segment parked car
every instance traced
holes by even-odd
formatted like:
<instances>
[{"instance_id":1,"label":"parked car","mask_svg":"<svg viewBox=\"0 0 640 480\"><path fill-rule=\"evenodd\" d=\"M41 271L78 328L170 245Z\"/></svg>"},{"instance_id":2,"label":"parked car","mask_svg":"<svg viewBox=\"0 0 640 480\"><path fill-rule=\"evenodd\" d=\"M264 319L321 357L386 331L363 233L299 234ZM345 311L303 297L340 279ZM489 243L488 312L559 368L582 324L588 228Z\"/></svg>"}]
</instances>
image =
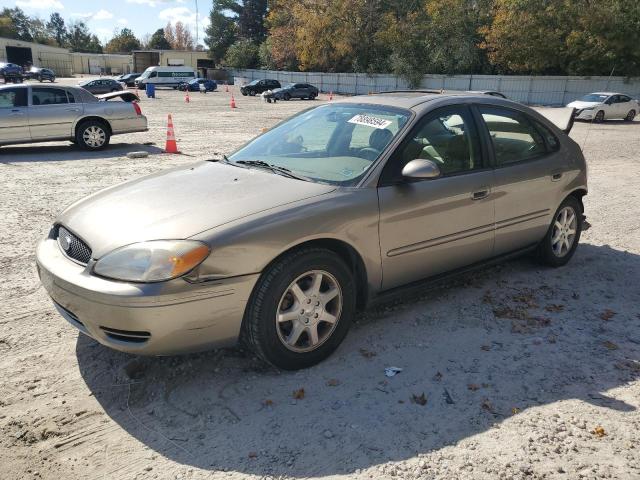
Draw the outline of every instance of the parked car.
<instances>
[{"instance_id":1,"label":"parked car","mask_svg":"<svg viewBox=\"0 0 640 480\"><path fill-rule=\"evenodd\" d=\"M23 68L17 64L4 62L0 62L0 75L3 79L4 83L21 83L23 80Z\"/></svg>"},{"instance_id":2,"label":"parked car","mask_svg":"<svg viewBox=\"0 0 640 480\"><path fill-rule=\"evenodd\" d=\"M129 92L110 93L98 98L82 88L26 85L16 86L0 86L0 145L51 141L58 140L69 140L88 150L97 150L107 146L111 136L121 134L147 130L147 121L138 104L131 101L133 93ZM123 101L108 101L120 97Z\"/></svg>"},{"instance_id":3,"label":"parked car","mask_svg":"<svg viewBox=\"0 0 640 480\"><path fill-rule=\"evenodd\" d=\"M140 89L145 89L147 84L153 84L157 87L164 86L172 87L175 89L182 83L194 79L197 75L193 67L175 66L154 66L146 69L139 77L135 79L135 85Z\"/></svg>"},{"instance_id":4,"label":"parked car","mask_svg":"<svg viewBox=\"0 0 640 480\"><path fill-rule=\"evenodd\" d=\"M502 94L501 92L488 90L484 90L480 91L469 91L466 93L479 94L494 96L500 98L507 99L506 95Z\"/></svg>"},{"instance_id":5,"label":"parked car","mask_svg":"<svg viewBox=\"0 0 640 480\"><path fill-rule=\"evenodd\" d=\"M184 91L188 90L191 91L200 91L202 84L206 92L211 92L217 90L217 83L213 80L202 78L197 78L186 82L181 83L178 87L179 90Z\"/></svg>"},{"instance_id":6,"label":"parked car","mask_svg":"<svg viewBox=\"0 0 640 480\"><path fill-rule=\"evenodd\" d=\"M115 79L117 81L124 84L128 87L132 87L135 86L135 80L142 74L138 73L128 73L130 74L125 74L121 75Z\"/></svg>"},{"instance_id":7,"label":"parked car","mask_svg":"<svg viewBox=\"0 0 640 480\"><path fill-rule=\"evenodd\" d=\"M618 93L608 92L596 92L584 96L578 100L571 102L566 106L576 108L576 119L581 120L591 120L598 123L611 119L623 119L628 122L632 122L640 109L640 103L636 100L627 95Z\"/></svg>"},{"instance_id":8,"label":"parked car","mask_svg":"<svg viewBox=\"0 0 640 480\"><path fill-rule=\"evenodd\" d=\"M293 98L306 99L314 100L318 96L319 92L318 88L307 83L289 83L283 87L272 91L268 96L277 100L289 100Z\"/></svg>"},{"instance_id":9,"label":"parked car","mask_svg":"<svg viewBox=\"0 0 640 480\"><path fill-rule=\"evenodd\" d=\"M38 80L38 81L42 82L46 80L52 83L55 82L56 77L54 71L50 69L38 67L31 67L28 72L25 73L25 76L30 79Z\"/></svg>"},{"instance_id":10,"label":"parked car","mask_svg":"<svg viewBox=\"0 0 640 480\"><path fill-rule=\"evenodd\" d=\"M274 90L281 87L280 81L269 79L264 79L262 80L254 80L246 85L242 86L240 89L241 94L244 96L254 96L262 93L268 90Z\"/></svg>"},{"instance_id":11,"label":"parked car","mask_svg":"<svg viewBox=\"0 0 640 480\"><path fill-rule=\"evenodd\" d=\"M181 167L112 187L73 204L56 218L49 234L37 247L37 264L41 280L64 319L105 346L130 353L160 355L201 350L235 343L240 337L263 359L285 370L308 367L327 357L343 341L357 310L397 287L531 251L543 264L558 267L568 263L577 248L584 220L582 197L587 193L586 165L580 147L559 127L525 105L485 95L430 95L396 94L355 97L319 106L288 119L224 158Z\"/></svg>"},{"instance_id":12,"label":"parked car","mask_svg":"<svg viewBox=\"0 0 640 480\"><path fill-rule=\"evenodd\" d=\"M90 80L78 83L78 86L94 94L99 94L111 92L121 91L124 89L123 85L115 80L111 79L103 78L98 79Z\"/></svg>"}]
</instances>

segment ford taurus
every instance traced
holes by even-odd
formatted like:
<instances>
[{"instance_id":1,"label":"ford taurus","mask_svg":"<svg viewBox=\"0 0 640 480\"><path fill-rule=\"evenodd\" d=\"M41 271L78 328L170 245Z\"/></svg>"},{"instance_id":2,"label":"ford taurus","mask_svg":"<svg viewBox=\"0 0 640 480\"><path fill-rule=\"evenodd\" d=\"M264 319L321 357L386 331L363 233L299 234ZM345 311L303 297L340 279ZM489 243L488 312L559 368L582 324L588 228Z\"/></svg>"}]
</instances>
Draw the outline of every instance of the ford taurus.
<instances>
[{"instance_id":1,"label":"ford taurus","mask_svg":"<svg viewBox=\"0 0 640 480\"><path fill-rule=\"evenodd\" d=\"M265 360L283 369L304 368L325 359L344 340L355 313L384 293L405 285L531 251L542 263L558 268L568 262L578 246L584 219L582 198L587 192L586 165L579 147L565 132L537 112L515 102L485 95L437 95L402 92L351 98L305 110L254 139L229 156L166 171L103 190L66 208L54 222L48 236L36 247L39 276L62 316L81 332L114 349L140 354L165 355L232 345L241 340Z\"/></svg>"}]
</instances>

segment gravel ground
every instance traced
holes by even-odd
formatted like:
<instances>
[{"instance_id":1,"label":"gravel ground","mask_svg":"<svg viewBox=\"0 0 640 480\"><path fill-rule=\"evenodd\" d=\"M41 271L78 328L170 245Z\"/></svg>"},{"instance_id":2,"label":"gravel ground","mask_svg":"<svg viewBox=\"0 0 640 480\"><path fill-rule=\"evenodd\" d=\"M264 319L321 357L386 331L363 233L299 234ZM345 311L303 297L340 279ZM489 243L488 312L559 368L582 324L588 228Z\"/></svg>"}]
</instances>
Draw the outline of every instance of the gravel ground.
<instances>
[{"instance_id":1,"label":"gravel ground","mask_svg":"<svg viewBox=\"0 0 640 480\"><path fill-rule=\"evenodd\" d=\"M160 90L156 100L142 99L142 110L149 118L150 132L113 138L112 147L101 153L82 152L65 143L0 148L0 302L0 479L79 479L330 478L511 479L640 478L640 168L640 123L576 124L572 136L582 144L589 164L590 192L584 204L592 228L584 234L576 255L565 269L543 269L527 259L517 260L436 286L362 313L339 351L319 366L295 373L277 372L238 349L171 358L138 358L110 350L77 333L56 312L34 273L34 248L60 210L77 199L112 184L230 150L311 102L297 101L263 104L256 98L237 96L238 110L229 109L229 93L192 94L188 105L180 92ZM181 155L163 155L167 112L172 113ZM148 158L127 159L126 152L148 150ZM388 365L404 369L392 379L383 374Z\"/></svg>"}]
</instances>

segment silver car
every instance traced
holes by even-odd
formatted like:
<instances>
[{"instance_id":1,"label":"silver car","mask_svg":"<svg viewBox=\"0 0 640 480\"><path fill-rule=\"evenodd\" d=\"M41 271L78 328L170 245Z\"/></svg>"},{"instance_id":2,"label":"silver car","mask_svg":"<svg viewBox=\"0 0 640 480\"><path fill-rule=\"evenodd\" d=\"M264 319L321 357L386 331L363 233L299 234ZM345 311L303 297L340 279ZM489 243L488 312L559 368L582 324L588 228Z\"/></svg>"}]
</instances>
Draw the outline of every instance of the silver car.
<instances>
[{"instance_id":1,"label":"silver car","mask_svg":"<svg viewBox=\"0 0 640 480\"><path fill-rule=\"evenodd\" d=\"M88 150L97 150L107 146L112 135L143 131L147 131L147 121L135 99L135 94L128 92L118 92L96 97L84 89L75 87L19 85L21 86L0 86L0 145L65 140L69 140ZM118 97L125 101L107 101Z\"/></svg>"},{"instance_id":2,"label":"silver car","mask_svg":"<svg viewBox=\"0 0 640 480\"><path fill-rule=\"evenodd\" d=\"M165 355L232 345L241 339L266 361L284 369L304 368L325 359L344 339L356 311L398 287L533 250L542 263L557 267L567 263L576 250L584 220L582 198L587 192L586 164L578 145L546 118L521 104L485 95L422 95L397 93L352 98L309 109L281 123L227 157L173 169L104 190L70 206L55 220L48 236L37 245L37 262L40 279L63 317L77 329L109 347L131 353Z\"/></svg>"}]
</instances>

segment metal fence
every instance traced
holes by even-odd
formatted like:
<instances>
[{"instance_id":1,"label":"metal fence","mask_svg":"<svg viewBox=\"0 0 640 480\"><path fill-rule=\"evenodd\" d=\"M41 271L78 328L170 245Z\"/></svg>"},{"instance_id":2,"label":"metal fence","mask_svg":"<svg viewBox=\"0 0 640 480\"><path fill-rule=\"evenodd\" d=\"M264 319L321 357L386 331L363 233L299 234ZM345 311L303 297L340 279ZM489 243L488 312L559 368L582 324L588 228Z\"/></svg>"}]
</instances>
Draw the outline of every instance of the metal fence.
<instances>
[{"instance_id":1,"label":"metal fence","mask_svg":"<svg viewBox=\"0 0 640 480\"><path fill-rule=\"evenodd\" d=\"M609 91L624 93L637 98L640 97L640 77L629 78L623 77L534 76L477 75L425 75L419 88L441 90L492 90L501 92L511 99L526 104L555 106L564 105L590 92ZM379 92L387 90L408 89L408 83L398 76L387 74L375 74L300 72L243 69L229 70L232 76L250 80L268 78L279 80L281 83L298 82L311 83L324 92L357 95Z\"/></svg>"}]
</instances>

